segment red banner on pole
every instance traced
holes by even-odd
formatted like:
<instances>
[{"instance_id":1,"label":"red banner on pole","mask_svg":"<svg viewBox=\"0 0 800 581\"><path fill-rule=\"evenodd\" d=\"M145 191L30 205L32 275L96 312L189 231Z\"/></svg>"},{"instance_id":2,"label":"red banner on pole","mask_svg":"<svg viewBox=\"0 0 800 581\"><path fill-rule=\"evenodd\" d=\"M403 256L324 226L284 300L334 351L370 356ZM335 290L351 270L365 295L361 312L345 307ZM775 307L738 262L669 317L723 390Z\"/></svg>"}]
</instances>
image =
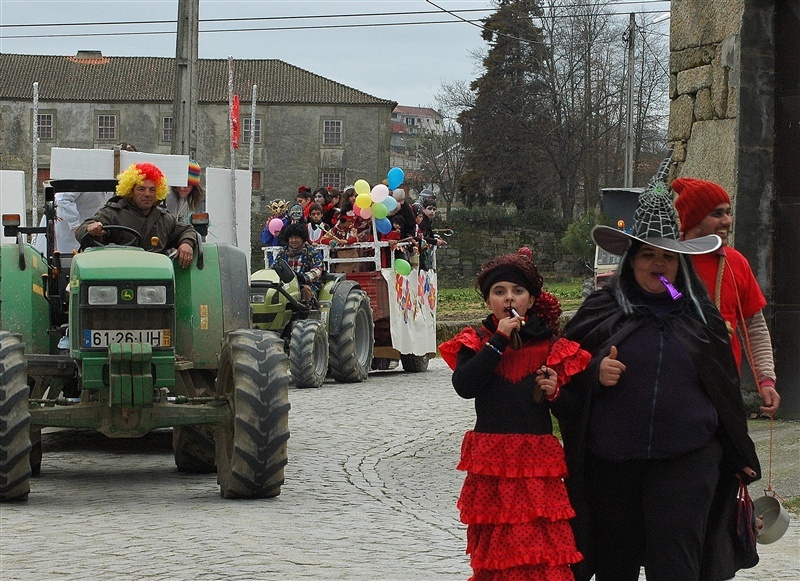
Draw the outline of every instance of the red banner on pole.
<instances>
[{"instance_id":1,"label":"red banner on pole","mask_svg":"<svg viewBox=\"0 0 800 581\"><path fill-rule=\"evenodd\" d=\"M231 123L232 129L231 136L232 146L237 150L239 145L240 127L239 117L240 115L240 100L238 95L234 95L233 98L231 110Z\"/></svg>"}]
</instances>

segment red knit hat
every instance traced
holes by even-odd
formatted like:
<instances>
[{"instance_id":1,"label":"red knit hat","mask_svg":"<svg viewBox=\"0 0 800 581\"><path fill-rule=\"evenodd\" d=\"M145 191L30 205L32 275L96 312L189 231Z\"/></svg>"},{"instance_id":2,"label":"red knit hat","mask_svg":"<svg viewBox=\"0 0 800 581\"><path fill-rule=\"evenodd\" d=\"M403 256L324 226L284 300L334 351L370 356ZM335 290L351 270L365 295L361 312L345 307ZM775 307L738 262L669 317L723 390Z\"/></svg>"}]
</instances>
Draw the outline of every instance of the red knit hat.
<instances>
[{"instance_id":1,"label":"red knit hat","mask_svg":"<svg viewBox=\"0 0 800 581\"><path fill-rule=\"evenodd\" d=\"M681 224L681 231L685 233L698 226L707 215L720 204L730 203L730 196L722 187L715 183L694 178L682 178L675 179L671 184L671 188L678 196L675 205Z\"/></svg>"}]
</instances>

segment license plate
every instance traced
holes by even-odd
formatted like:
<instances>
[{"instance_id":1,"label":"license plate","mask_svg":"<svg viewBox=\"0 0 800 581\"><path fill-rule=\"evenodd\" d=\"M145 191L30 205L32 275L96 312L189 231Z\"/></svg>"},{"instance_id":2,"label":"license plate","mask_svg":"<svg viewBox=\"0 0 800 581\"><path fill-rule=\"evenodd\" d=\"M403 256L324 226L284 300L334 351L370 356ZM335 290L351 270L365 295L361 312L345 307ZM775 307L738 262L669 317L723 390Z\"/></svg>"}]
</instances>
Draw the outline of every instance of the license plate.
<instances>
[{"instance_id":1,"label":"license plate","mask_svg":"<svg viewBox=\"0 0 800 581\"><path fill-rule=\"evenodd\" d=\"M171 347L171 338L169 329L146 330L90 330L88 329L84 331L83 342L83 348L100 348L107 347L111 344L120 343L144 343L149 344L153 347Z\"/></svg>"}]
</instances>

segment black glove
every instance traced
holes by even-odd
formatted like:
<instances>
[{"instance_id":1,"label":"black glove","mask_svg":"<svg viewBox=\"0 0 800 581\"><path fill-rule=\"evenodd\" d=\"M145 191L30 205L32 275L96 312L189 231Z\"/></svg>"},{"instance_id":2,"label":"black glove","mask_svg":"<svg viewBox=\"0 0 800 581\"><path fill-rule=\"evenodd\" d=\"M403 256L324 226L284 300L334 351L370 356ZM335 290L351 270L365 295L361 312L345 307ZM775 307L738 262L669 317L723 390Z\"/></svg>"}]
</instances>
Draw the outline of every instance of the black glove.
<instances>
[{"instance_id":1,"label":"black glove","mask_svg":"<svg viewBox=\"0 0 800 581\"><path fill-rule=\"evenodd\" d=\"M310 285L310 278L308 274L304 273L299 273L298 276L298 280L301 285Z\"/></svg>"}]
</instances>

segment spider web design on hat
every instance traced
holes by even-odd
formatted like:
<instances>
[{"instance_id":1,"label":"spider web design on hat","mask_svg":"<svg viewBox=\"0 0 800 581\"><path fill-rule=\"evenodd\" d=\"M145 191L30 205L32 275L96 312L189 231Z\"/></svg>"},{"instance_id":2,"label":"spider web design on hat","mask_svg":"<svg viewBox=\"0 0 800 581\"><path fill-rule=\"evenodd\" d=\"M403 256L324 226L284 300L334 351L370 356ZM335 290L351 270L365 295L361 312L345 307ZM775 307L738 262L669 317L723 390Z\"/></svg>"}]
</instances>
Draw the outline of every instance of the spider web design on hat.
<instances>
[{"instance_id":1,"label":"spider web design on hat","mask_svg":"<svg viewBox=\"0 0 800 581\"><path fill-rule=\"evenodd\" d=\"M638 238L667 238L678 240L677 214L664 184L659 182L655 184L653 188L645 191L638 197L638 206L634 214L634 222L631 233Z\"/></svg>"}]
</instances>

